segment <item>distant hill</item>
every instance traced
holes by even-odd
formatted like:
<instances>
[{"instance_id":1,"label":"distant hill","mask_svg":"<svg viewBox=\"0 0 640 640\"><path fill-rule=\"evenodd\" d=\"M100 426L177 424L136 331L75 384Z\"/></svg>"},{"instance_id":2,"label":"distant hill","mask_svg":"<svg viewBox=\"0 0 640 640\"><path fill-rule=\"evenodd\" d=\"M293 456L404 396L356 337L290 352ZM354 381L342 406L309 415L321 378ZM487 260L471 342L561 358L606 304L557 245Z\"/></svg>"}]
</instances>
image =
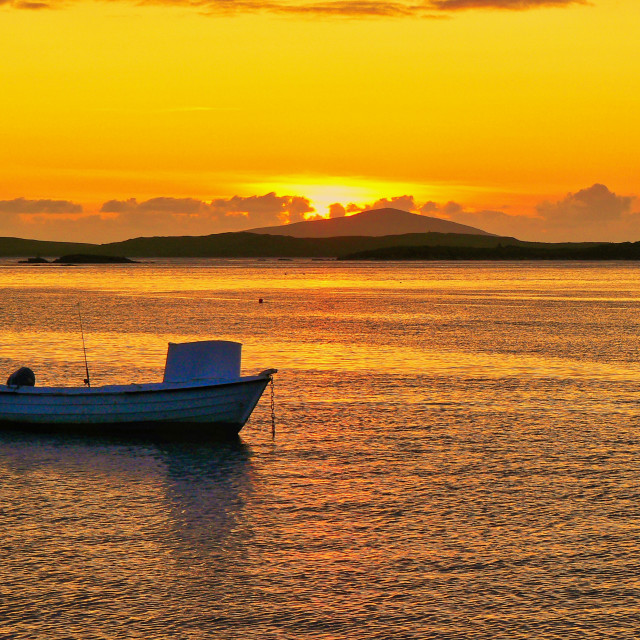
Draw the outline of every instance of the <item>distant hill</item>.
<instances>
[{"instance_id":1,"label":"distant hill","mask_svg":"<svg viewBox=\"0 0 640 640\"><path fill-rule=\"evenodd\" d=\"M397 246L433 245L494 246L498 243L518 243L516 239L491 236L433 233L417 233L389 236L351 236L320 238L301 238L278 235L259 234L247 232L233 232L206 236L162 237L139 238L93 247L91 253L140 257L330 257L335 257L359 251Z\"/></svg>"},{"instance_id":2,"label":"distant hill","mask_svg":"<svg viewBox=\"0 0 640 640\"><path fill-rule=\"evenodd\" d=\"M306 221L290 224L249 230L250 233L288 236L300 238L323 238L343 236L380 236L399 235L413 233L427 233L432 232L490 236L494 235L476 228L442 219L420 215L393 208L385 208L365 211L349 216L322 220Z\"/></svg>"}]
</instances>

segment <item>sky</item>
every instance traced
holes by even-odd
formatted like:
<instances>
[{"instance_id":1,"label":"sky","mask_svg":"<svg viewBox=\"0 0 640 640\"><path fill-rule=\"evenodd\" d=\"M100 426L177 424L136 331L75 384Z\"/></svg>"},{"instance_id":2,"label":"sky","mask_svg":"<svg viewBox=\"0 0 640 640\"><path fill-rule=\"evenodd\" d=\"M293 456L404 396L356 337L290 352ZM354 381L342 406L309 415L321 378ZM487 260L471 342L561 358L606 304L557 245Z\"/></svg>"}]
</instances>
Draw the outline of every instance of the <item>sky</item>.
<instances>
[{"instance_id":1,"label":"sky","mask_svg":"<svg viewBox=\"0 0 640 640\"><path fill-rule=\"evenodd\" d=\"M156 235L201 235L353 213L369 207L389 205L529 240L566 241L640 241L640 124L640 56L637 52L640 21L637 0L265 0L106 0L0 0L0 235L42 239L101 242Z\"/></svg>"}]
</instances>

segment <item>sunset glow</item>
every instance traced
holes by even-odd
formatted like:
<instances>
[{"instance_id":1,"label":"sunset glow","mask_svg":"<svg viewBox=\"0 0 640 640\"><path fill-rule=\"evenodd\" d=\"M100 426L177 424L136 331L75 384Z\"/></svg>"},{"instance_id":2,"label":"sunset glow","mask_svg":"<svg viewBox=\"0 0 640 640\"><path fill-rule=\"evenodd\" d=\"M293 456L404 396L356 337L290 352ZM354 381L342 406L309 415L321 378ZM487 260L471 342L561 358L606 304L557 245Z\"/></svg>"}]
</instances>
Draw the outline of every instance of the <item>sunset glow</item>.
<instances>
[{"instance_id":1,"label":"sunset glow","mask_svg":"<svg viewBox=\"0 0 640 640\"><path fill-rule=\"evenodd\" d=\"M412 195L418 212L425 203L455 203L481 227L495 223L494 232L512 232L495 222L497 210L527 239L573 239L571 225L550 220L534 228L517 222L541 217L545 202L561 204L568 197L599 183L630 204L594 227L605 239L640 240L637 168L640 158L637 36L640 20L634 0L556 1L431 1L418 10L406 3L304 3L245 4L235 10L213 0L194 8L177 0L148 5L83 1L54 3L9 2L1 6L2 100L0 132L4 153L0 154L0 234L45 238L96 241L180 231L183 212L163 209L164 218L105 216L104 203L134 199L139 203L161 198L213 201L269 195L308 199L309 210L296 216L329 215L330 204L368 206L382 199ZM73 223L44 209L42 219L27 218L11 204L17 200L66 202L81 206L83 215ZM221 221L199 218L189 224L193 234L236 229L239 216ZM246 228L295 219L277 208L257 221L245 212Z\"/></svg>"}]
</instances>

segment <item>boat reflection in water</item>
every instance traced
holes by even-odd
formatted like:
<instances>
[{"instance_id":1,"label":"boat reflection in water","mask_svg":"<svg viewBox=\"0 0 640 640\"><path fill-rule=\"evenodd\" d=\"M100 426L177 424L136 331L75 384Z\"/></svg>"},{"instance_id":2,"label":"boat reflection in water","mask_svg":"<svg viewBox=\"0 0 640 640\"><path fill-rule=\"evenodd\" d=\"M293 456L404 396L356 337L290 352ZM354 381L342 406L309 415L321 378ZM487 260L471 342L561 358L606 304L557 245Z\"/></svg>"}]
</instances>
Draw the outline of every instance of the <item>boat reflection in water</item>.
<instances>
[{"instance_id":1,"label":"boat reflection in water","mask_svg":"<svg viewBox=\"0 0 640 640\"><path fill-rule=\"evenodd\" d=\"M118 626L132 622L150 638L161 638L173 622L183 624L223 610L228 599L242 597L243 585L248 583L243 555L252 532L244 508L253 490L251 450L241 442L200 442L139 440L10 432L0 434L0 502L3 508L3 588L16 595L0 606L3 620L23 621L38 620L38 629L46 636L49 623L52 638L62 615L69 611L83 611L83 629L122 631ZM22 637L20 629L11 627L14 637Z\"/></svg>"},{"instance_id":2,"label":"boat reflection in water","mask_svg":"<svg viewBox=\"0 0 640 640\"><path fill-rule=\"evenodd\" d=\"M240 440L224 442L201 443L195 447L191 443L175 441L158 446L158 451L166 466L165 487L166 503L171 524L180 547L190 555L203 552L210 553L219 543L223 543L228 535L236 529L244 506L253 489L253 479L250 448Z\"/></svg>"}]
</instances>

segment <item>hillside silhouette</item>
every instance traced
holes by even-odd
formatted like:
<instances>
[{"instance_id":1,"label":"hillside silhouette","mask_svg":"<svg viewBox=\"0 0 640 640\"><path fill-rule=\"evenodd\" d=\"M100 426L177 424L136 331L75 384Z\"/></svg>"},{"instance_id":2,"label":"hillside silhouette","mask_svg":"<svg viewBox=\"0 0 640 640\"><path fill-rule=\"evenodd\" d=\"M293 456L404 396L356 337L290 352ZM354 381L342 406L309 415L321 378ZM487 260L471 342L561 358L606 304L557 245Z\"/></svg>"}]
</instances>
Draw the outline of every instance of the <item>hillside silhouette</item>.
<instances>
[{"instance_id":1,"label":"hillside silhouette","mask_svg":"<svg viewBox=\"0 0 640 640\"><path fill-rule=\"evenodd\" d=\"M336 258L386 260L516 260L522 259L543 260L640 260L640 243L542 243L521 241L514 238L488 235L444 233L416 233L382 236L349 236L322 238L303 238L242 232L198 236L144 237L106 244L87 244L40 241L0 236L0 256L8 257L45 256L50 257L80 254L95 256L126 256L140 258Z\"/></svg>"},{"instance_id":2,"label":"hillside silhouette","mask_svg":"<svg viewBox=\"0 0 640 640\"><path fill-rule=\"evenodd\" d=\"M323 238L298 238L287 236L259 234L244 232L230 232L205 236L140 237L118 242L98 245L39 241L14 238L0 238L0 256L59 256L78 253L108 256L149 257L303 257L335 257L355 252L397 246L436 245L493 246L500 241L504 243L519 242L513 238L502 238L495 236L431 233L409 234L389 236L354 236Z\"/></svg>"},{"instance_id":3,"label":"hillside silhouette","mask_svg":"<svg viewBox=\"0 0 640 640\"><path fill-rule=\"evenodd\" d=\"M523 244L487 246L482 247L478 246L396 246L364 251L346 255L339 258L345 260L357 260L394 261L411 260L415 261L442 260L470 261L477 260L564 260L587 261L622 260L640 260L640 242L593 244L582 243L559 245L550 244L528 245Z\"/></svg>"},{"instance_id":4,"label":"hillside silhouette","mask_svg":"<svg viewBox=\"0 0 640 640\"><path fill-rule=\"evenodd\" d=\"M283 235L301 238L323 238L343 236L379 236L400 235L412 233L427 233L434 232L438 233L493 236L488 232L469 226L438 218L420 215L393 208L385 208L364 211L353 215L328 219L307 221L283 225L252 229L249 233L276 235Z\"/></svg>"}]
</instances>

